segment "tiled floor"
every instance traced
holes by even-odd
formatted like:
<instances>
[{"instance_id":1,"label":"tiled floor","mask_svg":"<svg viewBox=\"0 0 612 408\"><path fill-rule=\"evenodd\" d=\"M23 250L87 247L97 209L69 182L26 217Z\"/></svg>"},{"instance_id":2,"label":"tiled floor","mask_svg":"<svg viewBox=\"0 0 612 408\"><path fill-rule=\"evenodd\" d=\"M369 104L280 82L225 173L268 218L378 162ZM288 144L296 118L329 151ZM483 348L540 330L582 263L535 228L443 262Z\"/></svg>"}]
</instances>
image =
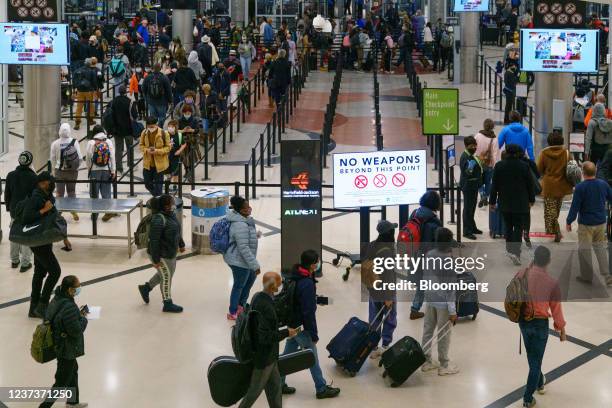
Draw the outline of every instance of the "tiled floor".
<instances>
[{"instance_id":1,"label":"tiled floor","mask_svg":"<svg viewBox=\"0 0 612 408\"><path fill-rule=\"evenodd\" d=\"M79 359L81 396L93 408L122 407L213 407L206 379L206 370L213 357L231 354L230 326L225 317L232 280L230 271L219 256L185 256L179 263L172 287L174 300L186 308L182 315L162 315L159 293L153 292L151 305L143 305L136 287L153 273L142 250L129 260L123 243L103 240L74 239L74 252L56 251L64 274L77 274L84 284L78 303L102 307L101 319L91 321L86 333L86 355ZM333 304L318 309L320 362L326 379L343 390L336 400L319 401L314 398L314 386L307 371L290 376L288 382L299 390L283 400L285 407L427 407L518 407L528 369L525 354L518 355L519 328L504 317L501 299L486 298L476 321L461 321L453 330L450 356L462 368L458 375L445 377L417 372L399 389L388 388L379 374L381 370L369 359L355 378L346 377L327 356L325 346L351 316L367 317L367 304L361 302L358 270L345 282L340 279L346 263L337 268L331 265L332 253L324 250L324 276L318 284L318 293L331 297ZM599 300L565 302L564 309L571 341L560 343L557 337L550 335L543 369L550 381L547 394L536 398L541 407L612 407L610 380L612 373L612 304L604 291ZM5 239L0 246L2 284L0 288L0 386L49 386L53 381L54 364L39 365L29 356L29 345L36 321L26 317L32 271L21 275L8 267L8 218L3 214L2 223ZM333 135L339 152L374 150L372 74L344 72ZM384 142L388 149L424 148L425 143L405 76L401 75L379 75ZM264 270L278 270L280 255L280 217L279 191L275 188L259 188L258 199L250 202L263 234L258 255ZM331 85L332 73L312 73L287 133L319 132ZM220 160L222 164L210 170L211 181L232 182L243 178L242 165L263 129L264 121L253 117ZM338 251L357 251L359 244L359 215L324 213L323 244ZM461 86L461 136L476 133L484 117L501 118L477 84ZM482 238L483 247L467 247L465 251L489 251L491 266L481 277L500 281L515 271L501 254L501 243ZM400 302L395 339L408 334L420 341L423 322L408 320L409 304ZM13 168L23 140L11 136L11 153L0 160L1 175ZM100 225L100 233L122 231L125 221L122 217ZM543 231L541 202L532 211L532 231ZM84 216L79 223L69 222L70 232L89 232L89 220ZM429 73L422 77L432 86L450 86L442 77ZM280 175L278 165L266 170L266 182L277 183ZM486 232L488 215L485 208L477 210L477 222ZM324 190L324 207L332 207L331 190ZM9 119L17 121L22 113L13 106ZM388 219L397 220L397 209L388 210ZM487 49L487 56L501 55L501 50ZM438 177L430 166L430 187ZM189 229L191 215L184 213L184 224ZM567 236L568 246L577 239L573 232ZM14 132L21 133L22 123L14 122ZM325 181L332 182L329 168L324 172ZM262 396L256 407L268 406ZM36 405L23 403L8 406L27 407ZM80 195L87 194L84 185L78 189ZM375 213L371 218L372 230L377 220ZM253 290L262 288L258 279ZM192 238L185 234L188 247Z\"/></svg>"}]
</instances>

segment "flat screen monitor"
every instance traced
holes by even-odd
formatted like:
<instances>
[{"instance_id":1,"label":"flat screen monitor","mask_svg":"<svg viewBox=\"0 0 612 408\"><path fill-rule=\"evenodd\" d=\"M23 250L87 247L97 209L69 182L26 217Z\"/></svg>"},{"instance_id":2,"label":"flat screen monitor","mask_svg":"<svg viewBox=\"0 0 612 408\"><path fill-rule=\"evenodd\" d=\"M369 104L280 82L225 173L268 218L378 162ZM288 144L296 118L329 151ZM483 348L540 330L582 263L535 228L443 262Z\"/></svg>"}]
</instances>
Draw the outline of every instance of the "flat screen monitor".
<instances>
[{"instance_id":1,"label":"flat screen monitor","mask_svg":"<svg viewBox=\"0 0 612 408\"><path fill-rule=\"evenodd\" d=\"M540 72L596 73L598 71L599 57L598 30L560 29L521 29L520 34L520 69L525 71Z\"/></svg>"},{"instance_id":2,"label":"flat screen monitor","mask_svg":"<svg viewBox=\"0 0 612 408\"><path fill-rule=\"evenodd\" d=\"M454 5L454 12L485 12L489 10L489 0L455 0Z\"/></svg>"},{"instance_id":3,"label":"flat screen monitor","mask_svg":"<svg viewBox=\"0 0 612 408\"><path fill-rule=\"evenodd\" d=\"M54 65L70 65L70 52L68 30L68 25L64 24L32 23L0 23L0 64Z\"/></svg>"}]
</instances>

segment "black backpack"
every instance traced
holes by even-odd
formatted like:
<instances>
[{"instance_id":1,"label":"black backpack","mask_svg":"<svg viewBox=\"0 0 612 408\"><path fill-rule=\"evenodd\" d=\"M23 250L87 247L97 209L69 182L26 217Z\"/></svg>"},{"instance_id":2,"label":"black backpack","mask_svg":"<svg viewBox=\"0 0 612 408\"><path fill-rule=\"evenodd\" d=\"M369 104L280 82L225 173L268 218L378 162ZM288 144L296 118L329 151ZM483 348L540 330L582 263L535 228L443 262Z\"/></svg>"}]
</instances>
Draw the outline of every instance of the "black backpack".
<instances>
[{"instance_id":1,"label":"black backpack","mask_svg":"<svg viewBox=\"0 0 612 408\"><path fill-rule=\"evenodd\" d=\"M148 64L147 50L144 46L140 45L136 45L133 51L133 57L135 64L139 64L144 65Z\"/></svg>"},{"instance_id":2,"label":"black backpack","mask_svg":"<svg viewBox=\"0 0 612 408\"><path fill-rule=\"evenodd\" d=\"M108 103L108 104L102 115L102 125L108 134L114 134L116 130L116 125L114 117L114 110L112 105L112 101Z\"/></svg>"},{"instance_id":3,"label":"black backpack","mask_svg":"<svg viewBox=\"0 0 612 408\"><path fill-rule=\"evenodd\" d=\"M158 100L163 98L164 94L164 85L160 74L153 74L148 85L148 93L150 98Z\"/></svg>"},{"instance_id":4,"label":"black backpack","mask_svg":"<svg viewBox=\"0 0 612 408\"><path fill-rule=\"evenodd\" d=\"M296 292L297 284L295 280L290 278L284 278L282 290L278 294L274 296L274 304L279 326L280 327L289 325L293 319L296 309Z\"/></svg>"},{"instance_id":5,"label":"black backpack","mask_svg":"<svg viewBox=\"0 0 612 408\"><path fill-rule=\"evenodd\" d=\"M235 325L232 327L231 338L232 348L235 356L240 363L250 362L253 357L255 349L255 339L253 335L253 330L255 326L254 320L257 316L258 312L251 309L250 305L246 304L244 308L243 312L238 315Z\"/></svg>"}]
</instances>

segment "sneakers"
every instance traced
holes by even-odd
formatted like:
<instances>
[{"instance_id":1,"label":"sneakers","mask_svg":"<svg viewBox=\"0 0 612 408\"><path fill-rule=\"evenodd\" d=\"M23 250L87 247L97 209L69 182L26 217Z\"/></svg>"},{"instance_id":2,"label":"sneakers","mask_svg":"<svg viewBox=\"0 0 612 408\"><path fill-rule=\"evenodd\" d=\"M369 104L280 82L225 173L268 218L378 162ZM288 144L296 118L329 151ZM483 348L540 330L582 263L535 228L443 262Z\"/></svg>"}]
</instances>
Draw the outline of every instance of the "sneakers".
<instances>
[{"instance_id":1,"label":"sneakers","mask_svg":"<svg viewBox=\"0 0 612 408\"><path fill-rule=\"evenodd\" d=\"M183 307L180 306L173 303L171 299L169 299L164 301L163 312L172 313L180 313L183 311Z\"/></svg>"},{"instance_id":2,"label":"sneakers","mask_svg":"<svg viewBox=\"0 0 612 408\"><path fill-rule=\"evenodd\" d=\"M422 312L411 310L410 315L410 320L416 320L421 318L424 317L425 314Z\"/></svg>"},{"instance_id":3,"label":"sneakers","mask_svg":"<svg viewBox=\"0 0 612 408\"><path fill-rule=\"evenodd\" d=\"M115 214L110 213L106 213L102 218L103 223L104 222L107 222L113 218L114 216L115 218Z\"/></svg>"},{"instance_id":4,"label":"sneakers","mask_svg":"<svg viewBox=\"0 0 612 408\"><path fill-rule=\"evenodd\" d=\"M139 291L141 296L143 300L146 304L149 304L150 298L149 299L149 294L151 290L148 283L144 283L146 284L140 285L138 287Z\"/></svg>"},{"instance_id":5,"label":"sneakers","mask_svg":"<svg viewBox=\"0 0 612 408\"><path fill-rule=\"evenodd\" d=\"M283 384L282 387L282 395L290 395L295 394L296 390L296 388L295 387L291 387L285 384Z\"/></svg>"},{"instance_id":6,"label":"sneakers","mask_svg":"<svg viewBox=\"0 0 612 408\"><path fill-rule=\"evenodd\" d=\"M440 367L438 370L438 375L441 376L451 375L456 374L460 371L458 367L454 364L452 363L448 363L446 367Z\"/></svg>"},{"instance_id":7,"label":"sneakers","mask_svg":"<svg viewBox=\"0 0 612 408\"><path fill-rule=\"evenodd\" d=\"M75 222L78 221L80 220L78 219L80 219L78 214L75 212L71 212L72 217Z\"/></svg>"},{"instance_id":8,"label":"sneakers","mask_svg":"<svg viewBox=\"0 0 612 408\"><path fill-rule=\"evenodd\" d=\"M532 244L529 236L527 235L524 236L524 241L527 248L531 249L532 248Z\"/></svg>"},{"instance_id":9,"label":"sneakers","mask_svg":"<svg viewBox=\"0 0 612 408\"><path fill-rule=\"evenodd\" d=\"M536 404L536 399L534 398L533 397L531 402L523 402L523 405L521 405L525 408L530 408L535 406Z\"/></svg>"},{"instance_id":10,"label":"sneakers","mask_svg":"<svg viewBox=\"0 0 612 408\"><path fill-rule=\"evenodd\" d=\"M463 234L463 237L471 240L475 240L477 239L476 235L472 234L473 233L469 233L467 234Z\"/></svg>"},{"instance_id":11,"label":"sneakers","mask_svg":"<svg viewBox=\"0 0 612 408\"><path fill-rule=\"evenodd\" d=\"M75 127L74 125L73 130L79 130L80 128L80 124L75 124Z\"/></svg>"},{"instance_id":12,"label":"sneakers","mask_svg":"<svg viewBox=\"0 0 612 408\"><path fill-rule=\"evenodd\" d=\"M13 269L17 269L15 268L19 267L20 262L19 264L19 262L14 263L16 262L11 262L11 268Z\"/></svg>"},{"instance_id":13,"label":"sneakers","mask_svg":"<svg viewBox=\"0 0 612 408\"><path fill-rule=\"evenodd\" d=\"M475 229L474 234L478 235L482 235L483 233L483 231L478 229Z\"/></svg>"},{"instance_id":14,"label":"sneakers","mask_svg":"<svg viewBox=\"0 0 612 408\"><path fill-rule=\"evenodd\" d=\"M383 353L388 349L388 346L382 346L374 349L370 356L371 359L376 359L380 358Z\"/></svg>"},{"instance_id":15,"label":"sneakers","mask_svg":"<svg viewBox=\"0 0 612 408\"><path fill-rule=\"evenodd\" d=\"M326 385L324 390L316 393L316 398L318 399L322 399L333 398L338 396L340 392L340 388L335 388L328 385Z\"/></svg>"},{"instance_id":16,"label":"sneakers","mask_svg":"<svg viewBox=\"0 0 612 408\"><path fill-rule=\"evenodd\" d=\"M238 313L230 314L232 313L227 313L226 318L227 316L227 320L234 321L237 319L238 315Z\"/></svg>"},{"instance_id":17,"label":"sneakers","mask_svg":"<svg viewBox=\"0 0 612 408\"><path fill-rule=\"evenodd\" d=\"M423 372L427 372L439 369L439 365L437 362L431 361L426 361L421 367L421 371Z\"/></svg>"},{"instance_id":18,"label":"sneakers","mask_svg":"<svg viewBox=\"0 0 612 408\"><path fill-rule=\"evenodd\" d=\"M24 273L28 271L28 270L32 268L32 265L30 264L28 265L22 265L19 271L20 273Z\"/></svg>"},{"instance_id":19,"label":"sneakers","mask_svg":"<svg viewBox=\"0 0 612 408\"><path fill-rule=\"evenodd\" d=\"M506 257L507 255L515 266L520 266L521 264L520 257L519 257L516 255L508 252L507 254L506 252Z\"/></svg>"},{"instance_id":20,"label":"sneakers","mask_svg":"<svg viewBox=\"0 0 612 408\"><path fill-rule=\"evenodd\" d=\"M542 386L537 388L537 390L538 394L542 395L546 393L545 386L546 382L546 378L544 374L542 374Z\"/></svg>"}]
</instances>

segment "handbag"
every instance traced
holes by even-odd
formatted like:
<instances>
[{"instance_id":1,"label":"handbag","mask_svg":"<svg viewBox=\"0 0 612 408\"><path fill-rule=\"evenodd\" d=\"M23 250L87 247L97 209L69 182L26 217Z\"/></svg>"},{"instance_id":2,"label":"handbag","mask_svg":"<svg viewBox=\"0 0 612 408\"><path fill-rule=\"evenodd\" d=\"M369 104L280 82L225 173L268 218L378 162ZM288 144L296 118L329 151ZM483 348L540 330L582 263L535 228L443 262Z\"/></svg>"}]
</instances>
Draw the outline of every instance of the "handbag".
<instances>
[{"instance_id":1,"label":"handbag","mask_svg":"<svg viewBox=\"0 0 612 408\"><path fill-rule=\"evenodd\" d=\"M64 240L67 236L67 222L55 209L49 212L36 222L28 225L24 224L19 220L14 220L11 226L9 236L9 240L18 244L30 247L36 247L50 244Z\"/></svg>"},{"instance_id":2,"label":"handbag","mask_svg":"<svg viewBox=\"0 0 612 408\"><path fill-rule=\"evenodd\" d=\"M541 194L542 192L542 187L538 178L535 173L531 168L531 166L529 166L529 171L532 179L532 183L534 188L534 192L536 196Z\"/></svg>"},{"instance_id":3,"label":"handbag","mask_svg":"<svg viewBox=\"0 0 612 408\"><path fill-rule=\"evenodd\" d=\"M567 161L565 171L565 177L569 184L573 187L577 185L582 179L582 172L580 167L576 160L572 159L570 156L569 150L567 153Z\"/></svg>"}]
</instances>

